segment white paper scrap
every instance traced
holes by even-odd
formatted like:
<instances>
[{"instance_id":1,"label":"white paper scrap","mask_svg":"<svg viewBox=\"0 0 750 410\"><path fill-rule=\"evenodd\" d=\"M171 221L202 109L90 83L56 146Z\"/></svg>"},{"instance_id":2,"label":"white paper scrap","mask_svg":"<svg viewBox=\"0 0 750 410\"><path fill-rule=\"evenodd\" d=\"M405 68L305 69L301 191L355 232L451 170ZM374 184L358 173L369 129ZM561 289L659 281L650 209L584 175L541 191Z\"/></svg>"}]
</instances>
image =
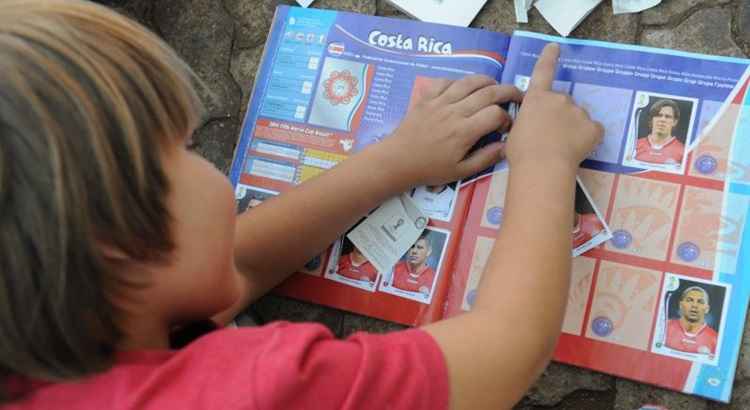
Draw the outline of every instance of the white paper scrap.
<instances>
[{"instance_id":1,"label":"white paper scrap","mask_svg":"<svg viewBox=\"0 0 750 410\"><path fill-rule=\"evenodd\" d=\"M299 4L303 7L307 7L315 0L296 0L298 4Z\"/></svg>"},{"instance_id":2,"label":"white paper scrap","mask_svg":"<svg viewBox=\"0 0 750 410\"><path fill-rule=\"evenodd\" d=\"M427 224L428 219L408 195L403 195L388 200L350 231L347 236L357 248L373 265L382 274L388 274L398 261L418 239Z\"/></svg>"},{"instance_id":3,"label":"white paper scrap","mask_svg":"<svg viewBox=\"0 0 750 410\"><path fill-rule=\"evenodd\" d=\"M487 0L387 0L393 5L404 13L422 21L468 27L484 6Z\"/></svg>"},{"instance_id":4,"label":"white paper scrap","mask_svg":"<svg viewBox=\"0 0 750 410\"><path fill-rule=\"evenodd\" d=\"M531 8L535 0L514 0L515 11L516 17L518 23L528 23L528 12Z\"/></svg>"},{"instance_id":5,"label":"white paper scrap","mask_svg":"<svg viewBox=\"0 0 750 410\"><path fill-rule=\"evenodd\" d=\"M556 0L537 0L535 6L546 20L552 25L554 29L563 36L568 36L603 0L568 0L564 1Z\"/></svg>"},{"instance_id":6,"label":"white paper scrap","mask_svg":"<svg viewBox=\"0 0 750 410\"><path fill-rule=\"evenodd\" d=\"M639 12L655 6L661 3L661 0L612 0L613 14L634 13Z\"/></svg>"}]
</instances>

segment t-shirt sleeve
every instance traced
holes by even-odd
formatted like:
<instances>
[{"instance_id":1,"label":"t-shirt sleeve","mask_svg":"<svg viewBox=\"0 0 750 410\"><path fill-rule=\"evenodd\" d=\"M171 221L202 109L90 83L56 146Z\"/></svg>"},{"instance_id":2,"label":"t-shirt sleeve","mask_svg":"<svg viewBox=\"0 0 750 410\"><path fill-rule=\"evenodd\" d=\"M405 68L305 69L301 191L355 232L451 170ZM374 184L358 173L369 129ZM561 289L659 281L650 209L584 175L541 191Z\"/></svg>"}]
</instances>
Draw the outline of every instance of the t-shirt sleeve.
<instances>
[{"instance_id":1,"label":"t-shirt sleeve","mask_svg":"<svg viewBox=\"0 0 750 410\"><path fill-rule=\"evenodd\" d=\"M365 409L401 408L408 409L444 409L448 407L449 391L447 367L441 350L433 338L423 330L413 329L385 334L357 333L344 340L337 340L328 329L319 324L282 324L271 334L257 360L253 372L253 394L258 409L316 408Z\"/></svg>"}]
</instances>

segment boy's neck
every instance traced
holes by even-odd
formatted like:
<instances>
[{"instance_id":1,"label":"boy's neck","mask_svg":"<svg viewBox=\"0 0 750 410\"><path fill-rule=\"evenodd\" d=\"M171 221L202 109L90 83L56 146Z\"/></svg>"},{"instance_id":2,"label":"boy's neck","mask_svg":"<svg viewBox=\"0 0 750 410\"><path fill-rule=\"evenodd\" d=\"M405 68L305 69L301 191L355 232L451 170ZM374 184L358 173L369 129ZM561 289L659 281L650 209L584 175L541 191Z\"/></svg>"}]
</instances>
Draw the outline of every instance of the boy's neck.
<instances>
[{"instance_id":1,"label":"boy's neck","mask_svg":"<svg viewBox=\"0 0 750 410\"><path fill-rule=\"evenodd\" d=\"M123 337L118 346L118 350L165 350L170 348L170 328L154 318L138 317L132 317L122 321L120 328L125 329Z\"/></svg>"}]
</instances>

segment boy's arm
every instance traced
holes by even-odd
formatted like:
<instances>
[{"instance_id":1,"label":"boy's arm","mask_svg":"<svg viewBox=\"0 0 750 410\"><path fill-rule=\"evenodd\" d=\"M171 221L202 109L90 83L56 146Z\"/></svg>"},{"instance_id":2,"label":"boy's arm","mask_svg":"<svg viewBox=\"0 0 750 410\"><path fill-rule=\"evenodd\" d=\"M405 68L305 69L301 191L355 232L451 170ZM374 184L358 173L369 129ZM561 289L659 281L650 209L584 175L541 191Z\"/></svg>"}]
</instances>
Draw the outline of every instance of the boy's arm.
<instances>
[{"instance_id":1,"label":"boy's arm","mask_svg":"<svg viewBox=\"0 0 750 410\"><path fill-rule=\"evenodd\" d=\"M521 100L522 95L515 87L499 85L491 78L484 76L472 76L456 81L437 81L422 101L415 105L392 136L368 148L325 173L275 198L270 199L239 217L236 232L235 262L246 279L246 296L236 305L241 306L266 292L325 249L357 221L387 199L418 185L450 182L472 174L498 161L501 157L501 145L492 144L467 157L467 153L480 137L492 131L509 127L511 119L497 104Z\"/></svg>"},{"instance_id":2,"label":"boy's arm","mask_svg":"<svg viewBox=\"0 0 750 410\"><path fill-rule=\"evenodd\" d=\"M573 105L569 97L551 92L559 49L556 45L545 48L537 64L530 87L508 143L507 152L510 165L509 187L506 197L506 217L480 283L478 299L470 313L427 326L425 330L432 334L445 353L450 377L452 408L492 409L509 408L517 402L547 364L556 344L565 310L570 274L575 175L579 164L601 138L603 133L601 126L591 121L583 110Z\"/></svg>"}]
</instances>

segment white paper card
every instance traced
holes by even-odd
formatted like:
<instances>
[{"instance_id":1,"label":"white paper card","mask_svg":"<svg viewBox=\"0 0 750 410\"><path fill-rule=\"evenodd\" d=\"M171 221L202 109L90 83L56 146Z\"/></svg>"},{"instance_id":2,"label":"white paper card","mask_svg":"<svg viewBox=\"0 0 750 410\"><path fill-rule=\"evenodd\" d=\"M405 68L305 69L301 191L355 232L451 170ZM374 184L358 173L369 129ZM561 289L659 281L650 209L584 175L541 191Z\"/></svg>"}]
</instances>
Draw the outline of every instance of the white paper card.
<instances>
[{"instance_id":1,"label":"white paper card","mask_svg":"<svg viewBox=\"0 0 750 410\"><path fill-rule=\"evenodd\" d=\"M528 12L531 8L533 4L534 0L514 0L515 11L517 22L522 23L528 23Z\"/></svg>"},{"instance_id":2,"label":"white paper card","mask_svg":"<svg viewBox=\"0 0 750 410\"><path fill-rule=\"evenodd\" d=\"M419 209L408 195L403 194L398 197L390 199L373 212L346 235L359 250L375 267L382 274L387 274L407 251L419 238L427 225L428 219Z\"/></svg>"},{"instance_id":3,"label":"white paper card","mask_svg":"<svg viewBox=\"0 0 750 410\"><path fill-rule=\"evenodd\" d=\"M612 0L613 14L633 13L642 11L655 6L661 3L661 0Z\"/></svg>"},{"instance_id":4,"label":"white paper card","mask_svg":"<svg viewBox=\"0 0 750 410\"><path fill-rule=\"evenodd\" d=\"M468 27L488 0L387 0L393 5L405 13L417 19L428 22L454 25Z\"/></svg>"},{"instance_id":5,"label":"white paper card","mask_svg":"<svg viewBox=\"0 0 750 410\"><path fill-rule=\"evenodd\" d=\"M535 6L546 20L552 25L554 29L563 36L568 36L603 0L568 0L564 1L556 0L537 0Z\"/></svg>"}]
</instances>

